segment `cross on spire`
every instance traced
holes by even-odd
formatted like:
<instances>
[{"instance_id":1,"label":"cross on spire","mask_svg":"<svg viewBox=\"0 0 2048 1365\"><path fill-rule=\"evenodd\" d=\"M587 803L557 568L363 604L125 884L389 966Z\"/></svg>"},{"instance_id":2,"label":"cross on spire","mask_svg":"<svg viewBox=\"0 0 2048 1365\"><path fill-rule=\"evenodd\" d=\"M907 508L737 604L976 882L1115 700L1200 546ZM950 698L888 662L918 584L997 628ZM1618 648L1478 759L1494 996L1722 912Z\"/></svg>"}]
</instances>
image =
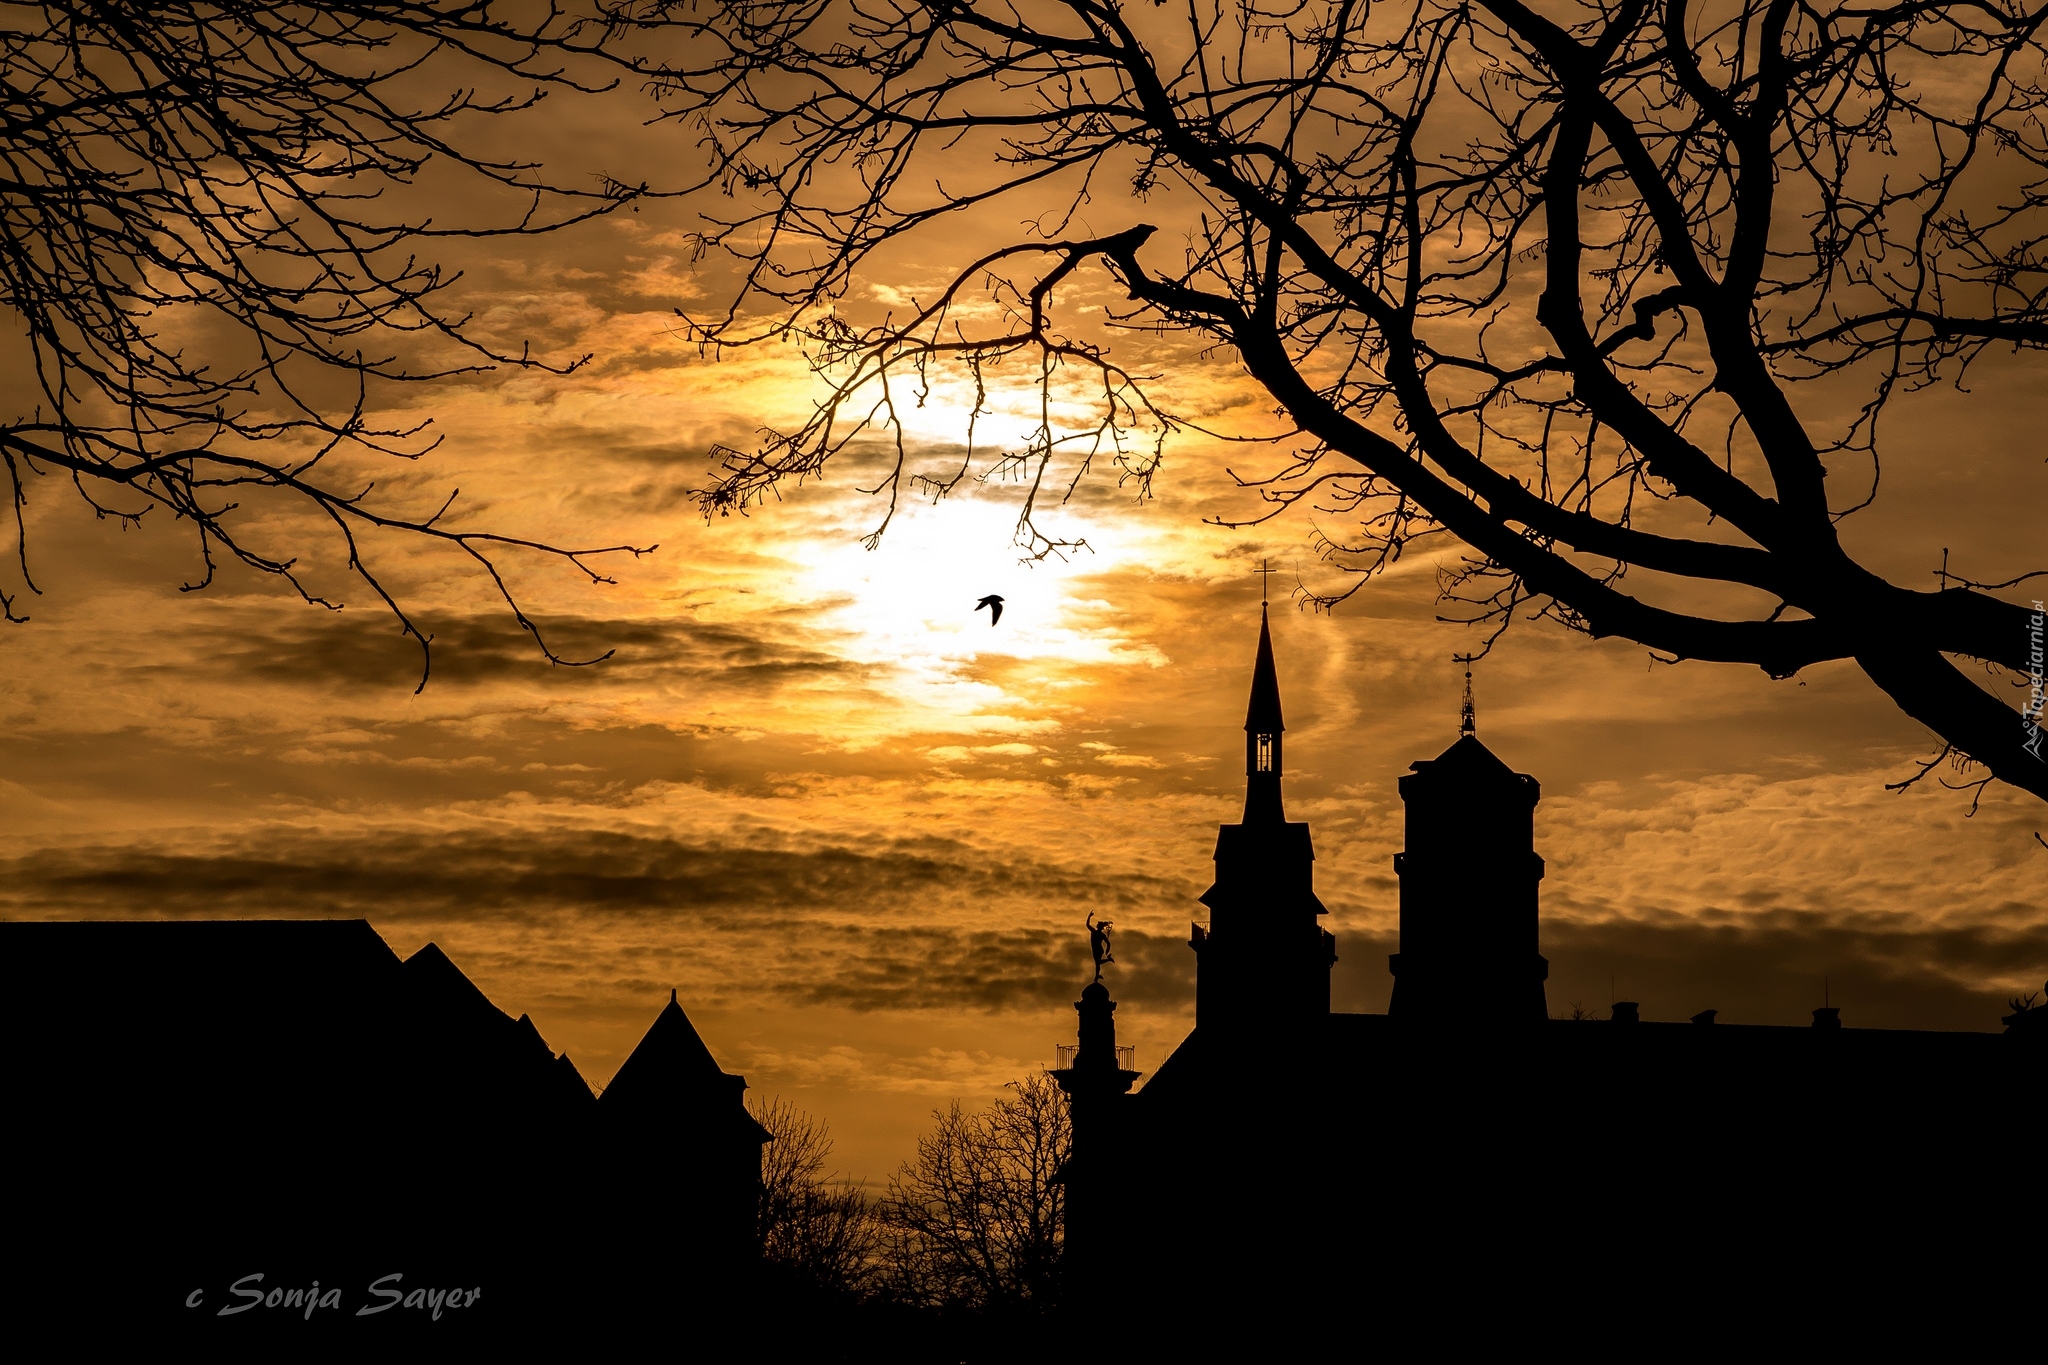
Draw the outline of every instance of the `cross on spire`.
<instances>
[{"instance_id":1,"label":"cross on spire","mask_svg":"<svg viewBox=\"0 0 2048 1365\"><path fill-rule=\"evenodd\" d=\"M1269 580L1271 574L1277 571L1271 568L1269 560L1263 560L1256 571L1261 577L1261 594L1262 606L1267 605Z\"/></svg>"},{"instance_id":2,"label":"cross on spire","mask_svg":"<svg viewBox=\"0 0 2048 1365\"><path fill-rule=\"evenodd\" d=\"M1468 654L1454 655L1454 661L1464 664L1464 690L1459 731L1461 735L1474 735L1476 729L1471 666L1477 656Z\"/></svg>"}]
</instances>

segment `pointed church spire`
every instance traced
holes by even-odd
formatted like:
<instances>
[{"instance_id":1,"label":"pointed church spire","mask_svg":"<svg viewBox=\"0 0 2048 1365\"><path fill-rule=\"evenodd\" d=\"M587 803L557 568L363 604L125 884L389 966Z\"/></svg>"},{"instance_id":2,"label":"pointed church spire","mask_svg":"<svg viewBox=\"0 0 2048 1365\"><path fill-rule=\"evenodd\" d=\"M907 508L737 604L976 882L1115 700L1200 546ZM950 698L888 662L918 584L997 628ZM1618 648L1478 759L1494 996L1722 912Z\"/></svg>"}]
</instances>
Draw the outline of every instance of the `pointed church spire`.
<instances>
[{"instance_id":1,"label":"pointed church spire","mask_svg":"<svg viewBox=\"0 0 2048 1365\"><path fill-rule=\"evenodd\" d=\"M1282 803L1282 713L1269 613L1263 606L1246 723L1246 790L1242 821L1219 827L1215 855L1216 881L1199 899L1213 914L1208 926L1196 925L1190 943L1197 955L1197 1018L1205 1036L1241 1040L1278 1038L1302 1023L1329 1015L1329 969L1335 960L1334 937L1315 922L1326 912L1313 890L1314 854L1306 822L1289 822Z\"/></svg>"},{"instance_id":2,"label":"pointed church spire","mask_svg":"<svg viewBox=\"0 0 2048 1365\"><path fill-rule=\"evenodd\" d=\"M1266 604L1261 605L1261 627L1245 726L1247 737L1247 785L1244 823L1285 819L1281 790L1283 720Z\"/></svg>"},{"instance_id":3,"label":"pointed church spire","mask_svg":"<svg viewBox=\"0 0 2048 1365\"><path fill-rule=\"evenodd\" d=\"M1472 687L1472 675L1471 666L1475 656L1469 655L1454 655L1455 660L1465 665L1464 678L1464 691L1459 732L1463 736L1476 735L1475 714Z\"/></svg>"},{"instance_id":4,"label":"pointed church spire","mask_svg":"<svg viewBox=\"0 0 2048 1365\"><path fill-rule=\"evenodd\" d=\"M1276 671L1266 605L1262 603L1260 636L1256 655L1245 728L1249 733L1278 734L1284 730Z\"/></svg>"}]
</instances>

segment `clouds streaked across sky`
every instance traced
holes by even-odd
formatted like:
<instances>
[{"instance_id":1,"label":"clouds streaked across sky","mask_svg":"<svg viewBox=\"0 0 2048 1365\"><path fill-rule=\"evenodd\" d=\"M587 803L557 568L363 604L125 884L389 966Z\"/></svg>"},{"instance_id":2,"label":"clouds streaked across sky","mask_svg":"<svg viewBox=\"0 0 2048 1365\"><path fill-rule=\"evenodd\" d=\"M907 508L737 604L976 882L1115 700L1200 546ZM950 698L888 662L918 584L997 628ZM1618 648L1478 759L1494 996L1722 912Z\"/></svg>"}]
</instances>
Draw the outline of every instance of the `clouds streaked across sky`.
<instances>
[{"instance_id":1,"label":"clouds streaked across sky","mask_svg":"<svg viewBox=\"0 0 2048 1365\"><path fill-rule=\"evenodd\" d=\"M1219 820L1235 819L1261 557L1320 584L1309 513L1237 530L1203 524L1258 510L1224 471L1259 457L1190 438L1172 447L1153 503L1099 479L1047 521L1092 548L1027 568L1010 544L1015 486L969 484L940 507L907 500L876 551L860 545L881 515L860 459L746 518L703 524L685 492L705 479L704 448L800 412L807 389L796 357L769 351L713 363L678 340L667 308L710 289L652 212L579 230L519 264L483 261L473 285L490 318L599 357L583 377L478 380L406 397L438 414L448 445L386 489L424 502L459 484L472 520L562 540L661 544L599 589L526 565L514 580L564 656L617 652L593 668L550 668L460 563L399 544L372 547L436 641L433 683L416 697L417 652L359 593L336 615L231 572L203 595L178 592L191 564L177 526L99 523L53 482L29 506L42 597L30 626L7 630L0 693L0 912L16 916L364 915L403 953L431 940L602 1084L674 985L725 1065L831 1119L850 1170L879 1176L895 1164L935 1103L979 1100L1071 1038L1089 912L1116 921L1118 1024L1148 1070L1187 1029L1193 958L1184 946ZM1553 1011L1635 997L1649 1017L1801 1022L1826 987L1850 1023L1995 1028L2000 1001L2048 976L2039 806L1992 789L1980 809L1932 784L1886 793L1933 746L1845 665L1776 684L1734 665L1654 666L1642 652L1520 623L1478 672L1481 737L1546 791L1537 815ZM1464 629L1438 621L1436 563L1418 554L1329 617L1275 603L1292 815L1314 822L1320 888L1339 941L1338 1007L1383 1009L1393 940L1400 773L1454 738ZM2042 499L1995 498L1979 470L1944 481L1901 479L1851 532L1920 571L1931 499L1981 531L1980 577L2039 543ZM1988 446L2018 446L2042 399L1989 378L1971 411ZM1908 438L1934 439L1966 412L1966 400L1929 394L1899 417ZM918 419L919 459L952 458L942 404ZM1008 599L1000 628L971 607L990 591ZM1213 410L1240 402L1232 375L1215 372Z\"/></svg>"}]
</instances>

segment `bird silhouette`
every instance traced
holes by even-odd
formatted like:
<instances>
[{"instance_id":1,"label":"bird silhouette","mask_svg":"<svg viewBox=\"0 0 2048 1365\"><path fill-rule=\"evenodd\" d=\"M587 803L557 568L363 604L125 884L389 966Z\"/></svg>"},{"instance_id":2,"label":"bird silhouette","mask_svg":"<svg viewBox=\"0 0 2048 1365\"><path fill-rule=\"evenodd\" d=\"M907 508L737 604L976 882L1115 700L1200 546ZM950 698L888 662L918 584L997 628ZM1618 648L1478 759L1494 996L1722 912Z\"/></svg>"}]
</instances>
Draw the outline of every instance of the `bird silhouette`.
<instances>
[{"instance_id":1,"label":"bird silhouette","mask_svg":"<svg viewBox=\"0 0 2048 1365\"><path fill-rule=\"evenodd\" d=\"M1002 613L1004 600L1003 596L991 594L980 599L974 609L978 611L984 607L991 609L991 623L992 627L998 622Z\"/></svg>"}]
</instances>

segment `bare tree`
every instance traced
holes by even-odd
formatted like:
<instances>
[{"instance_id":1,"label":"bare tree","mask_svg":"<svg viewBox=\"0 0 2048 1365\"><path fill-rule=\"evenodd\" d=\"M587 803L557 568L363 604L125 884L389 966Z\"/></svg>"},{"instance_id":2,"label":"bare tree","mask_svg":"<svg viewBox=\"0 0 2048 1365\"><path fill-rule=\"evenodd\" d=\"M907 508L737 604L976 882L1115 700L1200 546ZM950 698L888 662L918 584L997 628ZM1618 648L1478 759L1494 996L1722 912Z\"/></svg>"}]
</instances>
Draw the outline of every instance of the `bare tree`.
<instances>
[{"instance_id":1,"label":"bare tree","mask_svg":"<svg viewBox=\"0 0 2048 1365\"><path fill-rule=\"evenodd\" d=\"M1310 497L1342 523L1326 544L1333 561L1368 577L1421 541L1453 536L1469 553L1445 589L1477 621L1503 626L1523 609L1580 632L1639 641L1664 658L1748 662L1781 679L1822 660L1850 660L1957 758L2048 797L2035 708L2010 704L2034 659L2029 608L2000 596L2030 577L1975 583L1944 561L1932 591L1889 582L1846 550L1837 526L1876 497L1882 463L1954 455L1888 446L1881 418L1900 391L1964 377L1988 349L2032 358L2048 343L2048 100L2040 10L2018 0L1916 0L1843 7L1779 0L1435 0L1193 0L1185 6L1101 0L759 0L690 10L697 55L664 80L671 113L699 130L733 206L703 237L745 265L744 285L723 314L694 320L707 346L803 337L827 382L815 418L748 451L720 450L706 515L742 510L784 481L812 476L867 425L897 430L890 507L909 476L937 495L973 464L937 473L906 466L901 415L950 367L981 401L999 364L1028 369L1041 394L1039 430L984 465L1030 477L1020 539L1038 554L1058 547L1031 526L1036 498L1107 454L1143 486L1165 433L1192 423L1156 406L1108 343L1117 327L1222 348L1278 403L1285 449L1258 487L1278 507ZM884 259L960 262L920 298L863 316L857 297ZM1061 301L1101 301L1106 280L1130 298L1106 331ZM1151 199L1175 231L1144 220Z\"/></svg>"},{"instance_id":2,"label":"bare tree","mask_svg":"<svg viewBox=\"0 0 2048 1365\"><path fill-rule=\"evenodd\" d=\"M473 151L478 120L529 109L547 94L600 91L631 63L616 50L632 26L598 8L477 0L335 0L313 4L194 0L138 6L101 0L12 5L0 29L7 112L0 134L0 286L26 340L35 393L0 424L0 462L9 477L18 581L36 593L23 508L37 478L61 474L99 516L133 524L158 507L192 528L198 568L188 590L206 586L223 556L288 581L307 601L338 608L302 581L301 546L254 543L244 503L297 506L328 526L352 571L422 647L424 687L427 640L364 560L359 537L378 529L431 538L461 550L488 576L548 659L559 664L502 579L495 555L515 548L565 559L593 582L608 582L590 560L631 546L563 547L449 524L451 505L405 512L377 500L348 455L417 459L435 444L420 426L379 426L368 414L373 386L509 366L571 371L489 343L439 297L455 277L420 252L452 239L542 233L620 208L645 190L610 178L555 184L533 163ZM6 620L26 620L21 594L0 589ZM445 216L476 203L496 206L480 224Z\"/></svg>"},{"instance_id":3,"label":"bare tree","mask_svg":"<svg viewBox=\"0 0 2048 1365\"><path fill-rule=\"evenodd\" d=\"M856 1297L867 1291L878 1243L878 1224L865 1194L832 1178L826 1166L833 1146L827 1124L779 1098L764 1103L750 1102L749 1111L773 1136L763 1151L759 1229L764 1261L804 1290Z\"/></svg>"},{"instance_id":4,"label":"bare tree","mask_svg":"<svg viewBox=\"0 0 2048 1365\"><path fill-rule=\"evenodd\" d=\"M1064 1189L1055 1178L1071 1150L1071 1130L1065 1097L1049 1075L1040 1074L1009 1086L1012 1096L971 1115L956 1102L939 1114L937 1129L919 1140L917 1156L893 1177L881 1211L889 1239L885 1252L887 1287L897 1298L926 1308L975 1310L1000 1315L1045 1313L1056 1303L1063 1235Z\"/></svg>"}]
</instances>

